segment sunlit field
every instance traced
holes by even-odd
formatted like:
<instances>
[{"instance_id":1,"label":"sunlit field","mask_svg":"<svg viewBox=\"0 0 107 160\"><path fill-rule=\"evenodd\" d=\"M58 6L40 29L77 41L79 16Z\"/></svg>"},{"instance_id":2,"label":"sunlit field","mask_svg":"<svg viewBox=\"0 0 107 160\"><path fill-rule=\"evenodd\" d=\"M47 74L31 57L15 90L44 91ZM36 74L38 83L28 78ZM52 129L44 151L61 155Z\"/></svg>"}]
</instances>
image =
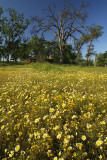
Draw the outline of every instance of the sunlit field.
<instances>
[{"instance_id":1,"label":"sunlit field","mask_svg":"<svg viewBox=\"0 0 107 160\"><path fill-rule=\"evenodd\" d=\"M72 67L68 65L64 65L60 66L52 64L37 64L33 65L0 67L0 72L0 160L69 160L107 160L107 130L106 126L107 120L107 73L107 68L83 67Z\"/></svg>"}]
</instances>

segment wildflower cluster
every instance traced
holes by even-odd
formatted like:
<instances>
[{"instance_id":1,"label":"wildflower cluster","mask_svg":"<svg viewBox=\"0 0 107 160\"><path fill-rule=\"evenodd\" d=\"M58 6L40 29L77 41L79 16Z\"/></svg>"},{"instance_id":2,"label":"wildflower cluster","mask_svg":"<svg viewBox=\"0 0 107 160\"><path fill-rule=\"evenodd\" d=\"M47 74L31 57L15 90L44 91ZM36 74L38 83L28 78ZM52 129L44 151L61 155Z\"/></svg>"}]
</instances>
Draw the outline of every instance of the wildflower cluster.
<instances>
[{"instance_id":1,"label":"wildflower cluster","mask_svg":"<svg viewBox=\"0 0 107 160\"><path fill-rule=\"evenodd\" d=\"M68 72L61 73L55 72L37 71L30 69L19 69L15 70L0 70L0 137L0 157L2 160L11 159L11 158L21 160L23 159L28 160L34 160L38 159L45 160L70 160L68 159L77 160L105 159L106 159L106 148L107 142L106 127L106 123L107 89L107 74L98 73L91 73L80 71L72 73Z\"/></svg>"}]
</instances>

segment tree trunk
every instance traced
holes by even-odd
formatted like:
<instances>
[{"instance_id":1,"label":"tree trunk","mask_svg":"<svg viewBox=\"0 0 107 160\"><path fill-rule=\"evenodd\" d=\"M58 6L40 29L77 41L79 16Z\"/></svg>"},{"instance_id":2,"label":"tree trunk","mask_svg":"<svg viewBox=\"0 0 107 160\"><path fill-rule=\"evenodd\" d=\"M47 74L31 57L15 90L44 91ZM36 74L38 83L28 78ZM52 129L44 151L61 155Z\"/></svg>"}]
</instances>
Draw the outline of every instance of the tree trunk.
<instances>
[{"instance_id":1,"label":"tree trunk","mask_svg":"<svg viewBox=\"0 0 107 160\"><path fill-rule=\"evenodd\" d=\"M88 65L88 55L87 57L87 67Z\"/></svg>"},{"instance_id":2,"label":"tree trunk","mask_svg":"<svg viewBox=\"0 0 107 160\"><path fill-rule=\"evenodd\" d=\"M94 66L97 66L97 55L96 53L95 58Z\"/></svg>"},{"instance_id":3,"label":"tree trunk","mask_svg":"<svg viewBox=\"0 0 107 160\"><path fill-rule=\"evenodd\" d=\"M15 63L17 63L17 58L14 59Z\"/></svg>"},{"instance_id":4,"label":"tree trunk","mask_svg":"<svg viewBox=\"0 0 107 160\"><path fill-rule=\"evenodd\" d=\"M62 50L60 50L59 61L60 59L60 64L63 64L63 54Z\"/></svg>"},{"instance_id":5,"label":"tree trunk","mask_svg":"<svg viewBox=\"0 0 107 160\"><path fill-rule=\"evenodd\" d=\"M7 49L7 54L6 59L7 57L7 63L9 63L9 58L10 52L10 48L9 44L7 48L6 51Z\"/></svg>"},{"instance_id":6,"label":"tree trunk","mask_svg":"<svg viewBox=\"0 0 107 160\"><path fill-rule=\"evenodd\" d=\"M60 64L63 64L64 59L63 56L64 48L59 42L59 50L60 48L59 58Z\"/></svg>"},{"instance_id":7,"label":"tree trunk","mask_svg":"<svg viewBox=\"0 0 107 160\"><path fill-rule=\"evenodd\" d=\"M9 53L7 53L7 58L6 56L7 60L7 63L9 63Z\"/></svg>"}]
</instances>

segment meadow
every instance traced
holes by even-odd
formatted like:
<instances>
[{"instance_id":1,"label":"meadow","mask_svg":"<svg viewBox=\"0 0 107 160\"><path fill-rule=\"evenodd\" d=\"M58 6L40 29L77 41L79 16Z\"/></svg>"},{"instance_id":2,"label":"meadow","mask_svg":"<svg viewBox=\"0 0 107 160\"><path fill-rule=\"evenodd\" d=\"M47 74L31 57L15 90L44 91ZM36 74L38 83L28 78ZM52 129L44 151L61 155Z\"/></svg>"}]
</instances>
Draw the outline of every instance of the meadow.
<instances>
[{"instance_id":1,"label":"meadow","mask_svg":"<svg viewBox=\"0 0 107 160\"><path fill-rule=\"evenodd\" d=\"M106 125L107 121L107 67L84 67L65 65L58 65L45 63L41 64L33 64L13 66L8 66L0 67L0 159L3 160L107 160L107 129Z\"/></svg>"}]
</instances>

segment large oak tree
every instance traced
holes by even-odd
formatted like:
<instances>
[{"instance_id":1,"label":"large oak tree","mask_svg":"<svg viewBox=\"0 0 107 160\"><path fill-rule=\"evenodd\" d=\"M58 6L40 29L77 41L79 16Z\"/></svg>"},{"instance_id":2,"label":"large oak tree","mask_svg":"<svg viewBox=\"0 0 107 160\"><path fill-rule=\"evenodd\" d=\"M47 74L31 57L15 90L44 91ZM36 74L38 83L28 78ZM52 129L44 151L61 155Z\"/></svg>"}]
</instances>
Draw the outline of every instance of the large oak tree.
<instances>
[{"instance_id":1,"label":"large oak tree","mask_svg":"<svg viewBox=\"0 0 107 160\"><path fill-rule=\"evenodd\" d=\"M32 21L36 22L36 24L33 28L33 33L37 34L42 31L42 35L43 34L47 31L48 31L52 32L56 39L57 39L59 48L59 59L60 63L63 63L64 59L64 50L65 46L67 43L67 41L69 38L70 37L74 39L77 39L78 36L82 34L83 36L86 30L85 29L87 28L84 24L87 17L87 14L85 10L86 5L82 3L79 8L75 7L70 1L65 1L63 9L57 10L55 5L53 6L49 5L48 9L44 11L46 11L46 15L43 17L36 17L38 16L32 17Z\"/></svg>"}]
</instances>

